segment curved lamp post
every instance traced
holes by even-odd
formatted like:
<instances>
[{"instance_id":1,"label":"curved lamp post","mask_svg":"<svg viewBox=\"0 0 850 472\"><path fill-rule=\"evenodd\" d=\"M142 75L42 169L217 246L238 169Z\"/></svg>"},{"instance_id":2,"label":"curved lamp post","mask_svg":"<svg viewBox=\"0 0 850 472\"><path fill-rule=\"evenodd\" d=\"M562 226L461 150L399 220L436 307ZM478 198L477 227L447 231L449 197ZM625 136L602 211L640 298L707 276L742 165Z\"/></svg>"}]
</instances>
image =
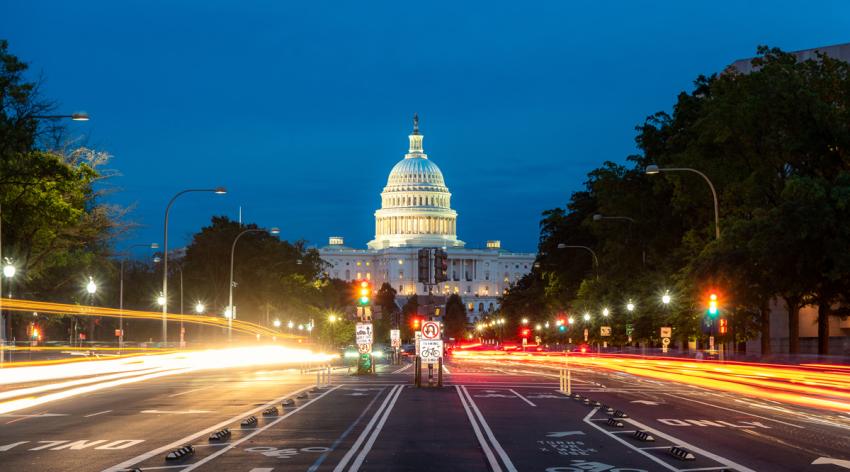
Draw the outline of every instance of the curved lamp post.
<instances>
[{"instance_id":1,"label":"curved lamp post","mask_svg":"<svg viewBox=\"0 0 850 472\"><path fill-rule=\"evenodd\" d=\"M233 278L234 268L234 260L236 244L241 237L245 234L253 232L266 232L273 235L279 234L280 230L276 226L271 228L252 228L246 229L241 232L234 238L231 249L230 266L229 293L228 306L225 314L228 320L228 341L231 341L232 337L232 321L235 316L235 313L233 307L233 288L234 282Z\"/></svg>"},{"instance_id":2,"label":"curved lamp post","mask_svg":"<svg viewBox=\"0 0 850 472\"><path fill-rule=\"evenodd\" d=\"M119 355L123 347L124 338L123 321L123 317L124 307L123 303L124 297L124 268L125 262L132 249L138 247L147 247L151 249L158 249L159 247L158 243L152 243L148 244L134 244L128 247L126 251L121 254L120 267L119 299Z\"/></svg>"},{"instance_id":3,"label":"curved lamp post","mask_svg":"<svg viewBox=\"0 0 850 472\"><path fill-rule=\"evenodd\" d=\"M163 258L163 284L162 294L166 301L162 306L162 342L167 344L167 309L168 293L167 289L168 267L168 225L170 209L175 200L183 194L191 192L207 192L214 193L219 195L226 194L226 190L223 186L212 189L187 189L177 193L169 202L166 208L164 221Z\"/></svg>"},{"instance_id":4,"label":"curved lamp post","mask_svg":"<svg viewBox=\"0 0 850 472\"><path fill-rule=\"evenodd\" d=\"M598 274L599 264L598 259L596 254L590 247L577 245L567 245L560 242L557 246L558 249L563 249L567 248L574 249L582 249L590 252L592 256L594 264L596 276L598 280Z\"/></svg>"},{"instance_id":5,"label":"curved lamp post","mask_svg":"<svg viewBox=\"0 0 850 472\"><path fill-rule=\"evenodd\" d=\"M701 176L709 186L712 193L713 198L715 222L715 231L716 239L720 240L719 211L719 207L717 194L714 186L710 179L701 171L691 168L660 168L656 165L650 165L646 167L645 173L648 175L653 175L658 174L661 172L671 172L682 171L695 173Z\"/></svg>"}]
</instances>

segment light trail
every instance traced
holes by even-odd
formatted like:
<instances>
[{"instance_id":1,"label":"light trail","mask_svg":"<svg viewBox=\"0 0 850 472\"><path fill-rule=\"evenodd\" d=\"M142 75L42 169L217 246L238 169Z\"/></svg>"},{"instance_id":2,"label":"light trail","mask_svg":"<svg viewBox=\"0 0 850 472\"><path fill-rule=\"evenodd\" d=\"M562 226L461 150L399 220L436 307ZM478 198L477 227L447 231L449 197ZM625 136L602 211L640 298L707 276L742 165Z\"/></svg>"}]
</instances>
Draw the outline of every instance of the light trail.
<instances>
[{"instance_id":1,"label":"light trail","mask_svg":"<svg viewBox=\"0 0 850 472\"><path fill-rule=\"evenodd\" d=\"M110 308L82 305L55 303L30 300L2 298L2 306L4 310L22 312L36 312L40 314L57 314L81 316L89 316L112 317L117 318L122 316L126 319L137 319L162 320L162 312L153 312ZM270 338L291 339L304 339L304 337L279 331L253 323L240 320L233 320L232 325L233 331L238 333L265 336ZM169 322L183 322L223 328L228 328L228 320L222 317L202 315L168 313Z\"/></svg>"},{"instance_id":2,"label":"light trail","mask_svg":"<svg viewBox=\"0 0 850 472\"><path fill-rule=\"evenodd\" d=\"M687 359L652 357L646 358L630 355L599 355L570 353L569 364L574 367L595 368L628 373L634 375L745 395L752 397L841 412L850 412L850 368L824 364L810 364L800 366L735 362L696 361ZM491 350L467 350L459 349L452 352L456 361L511 361L557 369L564 368L567 357L562 353L540 352L515 352Z\"/></svg>"},{"instance_id":3,"label":"light trail","mask_svg":"<svg viewBox=\"0 0 850 472\"><path fill-rule=\"evenodd\" d=\"M297 349L278 346L259 346L149 355L142 357L105 360L84 364L53 366L22 367L3 370L0 384L13 384L39 382L50 382L41 385L9 390L0 393L0 399L9 399L0 403L0 415L62 399L128 384L167 376L207 370L273 365L291 365L308 362L323 363L339 357L333 354L314 353L306 349ZM52 382L60 379L76 379L62 382Z\"/></svg>"}]
</instances>

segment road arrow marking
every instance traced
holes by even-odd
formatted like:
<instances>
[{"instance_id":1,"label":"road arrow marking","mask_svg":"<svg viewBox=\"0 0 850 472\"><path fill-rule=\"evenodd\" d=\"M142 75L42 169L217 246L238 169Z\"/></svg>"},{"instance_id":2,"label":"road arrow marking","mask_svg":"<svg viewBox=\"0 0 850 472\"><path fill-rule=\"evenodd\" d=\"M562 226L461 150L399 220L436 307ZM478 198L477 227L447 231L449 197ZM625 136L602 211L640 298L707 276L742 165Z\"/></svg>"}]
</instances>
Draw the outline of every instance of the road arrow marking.
<instances>
[{"instance_id":1,"label":"road arrow marking","mask_svg":"<svg viewBox=\"0 0 850 472\"><path fill-rule=\"evenodd\" d=\"M582 435L586 434L582 431L564 431L560 432L551 432L547 434L547 437L558 438L569 436L578 435Z\"/></svg>"},{"instance_id":2,"label":"road arrow marking","mask_svg":"<svg viewBox=\"0 0 850 472\"><path fill-rule=\"evenodd\" d=\"M661 403L652 401L646 400L634 400L636 401L632 401L629 403L641 404L654 406L661 405L659 404Z\"/></svg>"},{"instance_id":3,"label":"road arrow marking","mask_svg":"<svg viewBox=\"0 0 850 472\"><path fill-rule=\"evenodd\" d=\"M812 462L812 465L835 465L846 469L850 469L850 461L824 457L820 457Z\"/></svg>"}]
</instances>

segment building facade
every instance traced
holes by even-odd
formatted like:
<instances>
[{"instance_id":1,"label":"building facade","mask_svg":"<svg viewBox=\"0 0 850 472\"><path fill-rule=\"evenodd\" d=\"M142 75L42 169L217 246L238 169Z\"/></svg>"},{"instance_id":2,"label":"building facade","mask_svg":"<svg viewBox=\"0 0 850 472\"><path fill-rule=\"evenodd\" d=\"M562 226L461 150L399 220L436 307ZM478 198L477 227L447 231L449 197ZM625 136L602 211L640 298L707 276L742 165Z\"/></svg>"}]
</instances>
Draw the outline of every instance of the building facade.
<instances>
[{"instance_id":1,"label":"building facade","mask_svg":"<svg viewBox=\"0 0 850 472\"><path fill-rule=\"evenodd\" d=\"M409 138L409 152L392 168L381 196L381 208L375 212L375 237L364 250L346 247L342 236L330 236L328 245L319 249L320 256L327 264L327 276L348 281L369 280L376 290L384 283L389 283L397 292L397 300L402 304L412 295L427 296L429 288L417 282L418 266L417 255L420 248L444 248L448 254L448 281L434 286L430 294L435 295L459 294L465 303L470 323L498 309L501 295L514 283L531 270L535 257L534 253L514 253L503 250L499 241L489 240L484 248L467 248L465 243L457 238L457 212L451 208L451 195L440 169L424 152L423 137L418 128L418 118L414 115L414 129Z\"/></svg>"}]
</instances>

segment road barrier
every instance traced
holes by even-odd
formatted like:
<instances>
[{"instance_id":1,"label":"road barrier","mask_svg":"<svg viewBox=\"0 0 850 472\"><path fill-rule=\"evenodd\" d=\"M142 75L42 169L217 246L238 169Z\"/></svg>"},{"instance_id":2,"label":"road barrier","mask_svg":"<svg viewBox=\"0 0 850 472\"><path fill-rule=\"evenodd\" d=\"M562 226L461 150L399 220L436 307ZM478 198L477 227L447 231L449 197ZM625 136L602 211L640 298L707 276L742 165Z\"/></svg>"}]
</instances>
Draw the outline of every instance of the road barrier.
<instances>
[{"instance_id":1,"label":"road barrier","mask_svg":"<svg viewBox=\"0 0 850 472\"><path fill-rule=\"evenodd\" d=\"M611 407L607 405L602 405L601 408L605 413L609 414L613 414L615 410Z\"/></svg>"},{"instance_id":2,"label":"road barrier","mask_svg":"<svg viewBox=\"0 0 850 472\"><path fill-rule=\"evenodd\" d=\"M284 399L281 404L283 408L290 408L295 406L295 403L293 399L287 398L288 399Z\"/></svg>"},{"instance_id":3,"label":"road barrier","mask_svg":"<svg viewBox=\"0 0 850 472\"><path fill-rule=\"evenodd\" d=\"M273 406L267 408L262 412L263 416L277 416L279 413L277 407Z\"/></svg>"},{"instance_id":4,"label":"road barrier","mask_svg":"<svg viewBox=\"0 0 850 472\"><path fill-rule=\"evenodd\" d=\"M638 440L641 441L647 442L651 442L655 441L655 438L646 431L638 430L633 433L633 438Z\"/></svg>"},{"instance_id":5,"label":"road barrier","mask_svg":"<svg viewBox=\"0 0 850 472\"><path fill-rule=\"evenodd\" d=\"M331 385L331 380L332 368L329 364L325 366L323 366L316 370L316 387L319 388L323 387L327 387Z\"/></svg>"},{"instance_id":6,"label":"road barrier","mask_svg":"<svg viewBox=\"0 0 850 472\"><path fill-rule=\"evenodd\" d=\"M615 427L621 428L624 427L624 423L615 419L616 418L610 417L609 417L606 423L610 426Z\"/></svg>"},{"instance_id":7,"label":"road barrier","mask_svg":"<svg viewBox=\"0 0 850 472\"><path fill-rule=\"evenodd\" d=\"M181 459L189 455L193 455L195 451L192 445L186 445L168 453L165 458L167 460L176 460Z\"/></svg>"},{"instance_id":8,"label":"road barrier","mask_svg":"<svg viewBox=\"0 0 850 472\"><path fill-rule=\"evenodd\" d=\"M626 413L621 410L616 410L613 415L614 417L621 418L627 418L629 417Z\"/></svg>"},{"instance_id":9,"label":"road barrier","mask_svg":"<svg viewBox=\"0 0 850 472\"><path fill-rule=\"evenodd\" d=\"M678 459L683 461L688 460L695 460L695 456L690 452L683 448L678 446L673 446L668 451L672 456Z\"/></svg>"},{"instance_id":10,"label":"road barrier","mask_svg":"<svg viewBox=\"0 0 850 472\"><path fill-rule=\"evenodd\" d=\"M227 428L225 428L211 433L209 437L209 441L215 441L225 439L231 437L231 431Z\"/></svg>"},{"instance_id":11,"label":"road barrier","mask_svg":"<svg viewBox=\"0 0 850 472\"><path fill-rule=\"evenodd\" d=\"M257 424L257 418L254 416L250 416L242 421L240 424L242 426L252 426Z\"/></svg>"},{"instance_id":12,"label":"road barrier","mask_svg":"<svg viewBox=\"0 0 850 472\"><path fill-rule=\"evenodd\" d=\"M569 368L563 368L559 370L559 391L568 395L572 394L571 389L571 372Z\"/></svg>"}]
</instances>

